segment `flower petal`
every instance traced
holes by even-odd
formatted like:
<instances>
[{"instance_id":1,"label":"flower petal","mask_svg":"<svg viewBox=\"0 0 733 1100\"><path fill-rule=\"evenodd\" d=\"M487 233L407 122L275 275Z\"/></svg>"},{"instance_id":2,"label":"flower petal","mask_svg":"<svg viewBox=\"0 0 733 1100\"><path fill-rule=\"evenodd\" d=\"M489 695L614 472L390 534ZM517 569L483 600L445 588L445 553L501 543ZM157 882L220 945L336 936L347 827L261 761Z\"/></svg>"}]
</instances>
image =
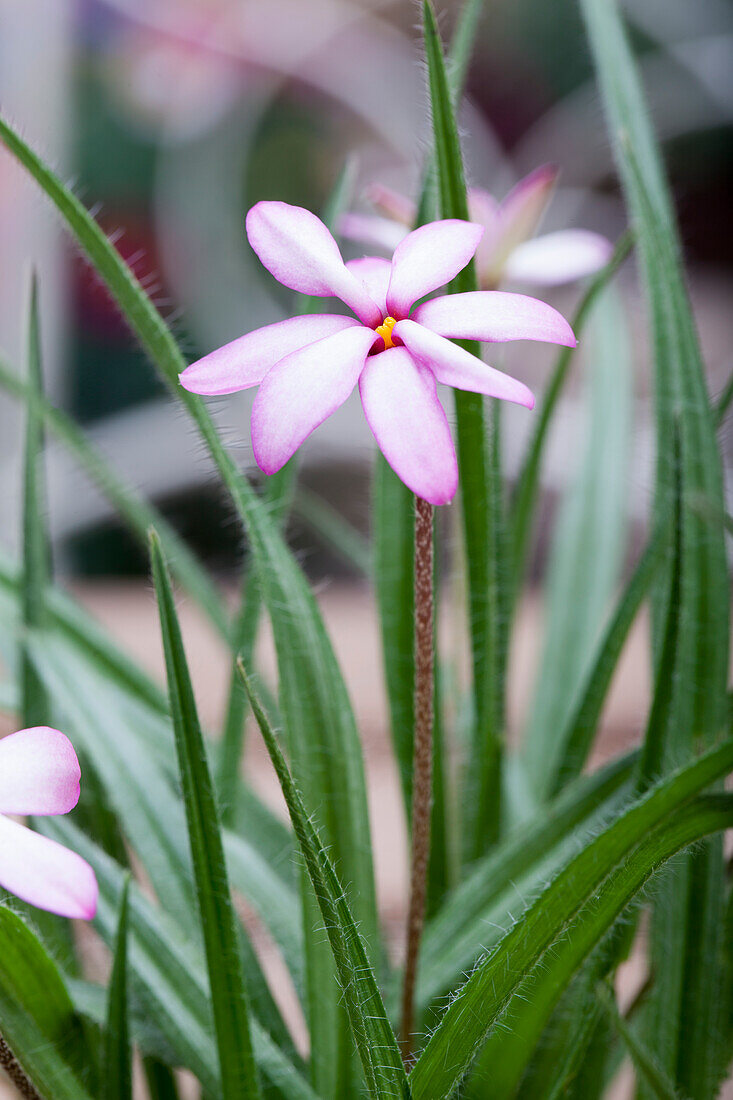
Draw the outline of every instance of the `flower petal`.
<instances>
[{"instance_id":1,"label":"flower petal","mask_svg":"<svg viewBox=\"0 0 733 1100\"><path fill-rule=\"evenodd\" d=\"M364 283L371 298L375 301L382 313L383 318L386 314L386 297L392 270L390 260L378 257L364 257L349 261L346 266Z\"/></svg>"},{"instance_id":2,"label":"flower petal","mask_svg":"<svg viewBox=\"0 0 733 1100\"><path fill-rule=\"evenodd\" d=\"M536 169L518 182L501 203L500 213L503 224L502 246L509 250L533 236L551 198L556 183L558 172L555 166L547 164Z\"/></svg>"},{"instance_id":3,"label":"flower petal","mask_svg":"<svg viewBox=\"0 0 733 1100\"><path fill-rule=\"evenodd\" d=\"M366 190L366 196L376 209L389 218L402 224L407 231L415 222L417 214L417 206L412 200L391 188L377 182L369 185Z\"/></svg>"},{"instance_id":4,"label":"flower petal","mask_svg":"<svg viewBox=\"0 0 733 1100\"><path fill-rule=\"evenodd\" d=\"M454 339L471 339L490 342L506 342L516 340L535 340L575 347L577 342L569 324L555 309L540 300L521 294L493 291L480 291L442 296L424 303L415 311L412 319L436 333Z\"/></svg>"},{"instance_id":5,"label":"flower petal","mask_svg":"<svg viewBox=\"0 0 733 1100\"><path fill-rule=\"evenodd\" d=\"M392 253L396 247L409 231L407 227L399 222L375 215L355 213L345 213L340 218L337 226L339 234L347 239L378 247Z\"/></svg>"},{"instance_id":6,"label":"flower petal","mask_svg":"<svg viewBox=\"0 0 733 1100\"><path fill-rule=\"evenodd\" d=\"M493 289L501 283L508 257L519 245L533 235L550 200L557 176L557 170L550 164L537 169L518 182L499 206L493 233L487 234L477 255L477 269L480 285L487 289Z\"/></svg>"},{"instance_id":7,"label":"flower petal","mask_svg":"<svg viewBox=\"0 0 733 1100\"><path fill-rule=\"evenodd\" d=\"M613 246L608 239L594 232L580 229L571 229L554 232L522 243L509 255L504 273L508 279L548 286L575 280L596 272L608 262L613 252Z\"/></svg>"},{"instance_id":8,"label":"flower petal","mask_svg":"<svg viewBox=\"0 0 733 1100\"><path fill-rule=\"evenodd\" d=\"M444 220L430 223L413 231L397 246L392 259L392 273L387 298L388 313L397 319L405 318L416 300L447 283L468 264L475 252L484 231L482 226L459 220Z\"/></svg>"},{"instance_id":9,"label":"flower petal","mask_svg":"<svg viewBox=\"0 0 733 1100\"><path fill-rule=\"evenodd\" d=\"M0 885L11 893L32 905L69 918L92 919L96 912L98 889L93 869L78 855L58 843L0 815Z\"/></svg>"},{"instance_id":10,"label":"flower petal","mask_svg":"<svg viewBox=\"0 0 733 1100\"><path fill-rule=\"evenodd\" d=\"M0 813L27 815L66 814L78 803L80 790L80 768L74 748L68 738L58 730L46 727L35 727L19 731L0 740Z\"/></svg>"},{"instance_id":11,"label":"flower petal","mask_svg":"<svg viewBox=\"0 0 733 1100\"><path fill-rule=\"evenodd\" d=\"M492 195L483 189L471 188L468 192L468 201L469 215L472 221L484 226L485 231L479 243L475 256L476 268L480 282L484 281L486 272L490 272L493 265L497 239L501 229L501 220L499 212L499 205Z\"/></svg>"},{"instance_id":12,"label":"flower petal","mask_svg":"<svg viewBox=\"0 0 733 1100\"><path fill-rule=\"evenodd\" d=\"M294 352L278 362L265 377L253 405L251 426L254 455L258 465L268 476L280 469L312 431L343 404L353 390L371 346L380 339L374 331L363 326L354 326Z\"/></svg>"},{"instance_id":13,"label":"flower petal","mask_svg":"<svg viewBox=\"0 0 733 1100\"><path fill-rule=\"evenodd\" d=\"M242 336L190 365L179 376L182 386L192 392L207 395L219 395L231 393L260 384L268 371L278 361L294 351L358 323L354 318L335 314L299 316L258 329Z\"/></svg>"},{"instance_id":14,"label":"flower petal","mask_svg":"<svg viewBox=\"0 0 733 1100\"><path fill-rule=\"evenodd\" d=\"M263 264L280 283L298 292L318 296L336 296L351 308L363 322L373 327L381 322L376 305L369 297L360 281L346 268L337 244L327 227L311 212L303 208L276 201L261 201L249 210L246 220L246 229L249 242Z\"/></svg>"},{"instance_id":15,"label":"flower petal","mask_svg":"<svg viewBox=\"0 0 733 1100\"><path fill-rule=\"evenodd\" d=\"M454 496L458 481L457 460L446 416L437 396L435 380L431 372L414 361L405 347L394 347L369 358L359 381L360 393L366 417L382 453L400 478L413 492L435 505L447 504Z\"/></svg>"},{"instance_id":16,"label":"flower petal","mask_svg":"<svg viewBox=\"0 0 733 1100\"><path fill-rule=\"evenodd\" d=\"M515 402L531 409L534 405L534 396L524 384L508 375L489 366L459 346L411 320L407 319L396 323L392 337L398 337L414 358L430 368L439 382L461 389Z\"/></svg>"}]
</instances>

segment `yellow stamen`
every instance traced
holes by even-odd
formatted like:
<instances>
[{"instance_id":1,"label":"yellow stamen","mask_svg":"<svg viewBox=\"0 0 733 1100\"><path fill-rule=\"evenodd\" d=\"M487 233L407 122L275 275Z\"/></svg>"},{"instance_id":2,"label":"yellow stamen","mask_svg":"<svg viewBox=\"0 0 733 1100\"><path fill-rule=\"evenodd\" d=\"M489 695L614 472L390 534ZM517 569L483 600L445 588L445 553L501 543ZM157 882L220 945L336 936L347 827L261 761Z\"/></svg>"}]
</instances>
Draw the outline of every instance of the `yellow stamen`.
<instances>
[{"instance_id":1,"label":"yellow stamen","mask_svg":"<svg viewBox=\"0 0 733 1100\"><path fill-rule=\"evenodd\" d=\"M396 319L388 315L381 325L377 327L375 331L384 340L385 350L395 346L392 340L392 331L396 323Z\"/></svg>"}]
</instances>

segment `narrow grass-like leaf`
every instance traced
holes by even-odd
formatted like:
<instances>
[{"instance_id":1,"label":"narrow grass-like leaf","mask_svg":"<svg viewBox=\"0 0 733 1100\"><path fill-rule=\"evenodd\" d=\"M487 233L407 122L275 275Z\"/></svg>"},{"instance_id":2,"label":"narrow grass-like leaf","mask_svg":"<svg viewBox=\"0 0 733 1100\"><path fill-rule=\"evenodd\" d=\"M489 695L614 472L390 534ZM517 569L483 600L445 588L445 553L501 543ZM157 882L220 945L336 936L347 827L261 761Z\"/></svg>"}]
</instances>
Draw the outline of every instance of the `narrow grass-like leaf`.
<instances>
[{"instance_id":1,"label":"narrow grass-like leaf","mask_svg":"<svg viewBox=\"0 0 733 1100\"><path fill-rule=\"evenodd\" d=\"M723 508L721 463L699 345L685 284L673 208L633 57L616 0L580 0L625 193L636 227L654 348L657 445L656 524L661 525L668 517L679 479L683 505L681 514L678 637L661 753L665 766L688 757L717 738L725 721L729 636L729 585L723 531L707 523L687 502L705 498L713 509ZM648 1043L665 1071L683 1092L707 1100L714 1095L720 1038L717 1017L721 998L710 989L711 958L716 957L725 885L721 844L712 843L676 862L674 882L669 876L659 895L655 921L656 982ZM662 626L676 583L670 562L655 588L656 647L658 660Z\"/></svg>"},{"instance_id":2,"label":"narrow grass-like leaf","mask_svg":"<svg viewBox=\"0 0 733 1100\"><path fill-rule=\"evenodd\" d=\"M589 754L598 726L599 717L622 649L632 625L666 553L669 532L663 528L656 530L635 567L597 651L593 664L587 676L585 688L572 715L558 739L557 755L558 763L548 782L548 789L554 794L580 774Z\"/></svg>"},{"instance_id":3,"label":"narrow grass-like leaf","mask_svg":"<svg viewBox=\"0 0 733 1100\"><path fill-rule=\"evenodd\" d=\"M600 983L597 990L597 996L605 1012L622 1041L634 1065L639 1081L644 1083L651 1094L659 1100L680 1100L680 1094L663 1070L656 1062L651 1052L647 1050L643 1042L621 1014L618 1008L613 991L604 983Z\"/></svg>"},{"instance_id":4,"label":"narrow grass-like leaf","mask_svg":"<svg viewBox=\"0 0 733 1100\"><path fill-rule=\"evenodd\" d=\"M354 1038L362 1064L369 1093L374 1099L409 1097L409 1089L396 1037L387 1017L371 964L339 880L296 788L274 732L246 674L240 665L250 702L278 778L319 906L333 955Z\"/></svg>"},{"instance_id":5,"label":"narrow grass-like leaf","mask_svg":"<svg viewBox=\"0 0 733 1100\"><path fill-rule=\"evenodd\" d=\"M260 1097L259 1079L252 1051L248 1005L238 941L237 923L230 892L214 792L191 685L171 588L159 540L151 533L151 556L153 577L158 603L165 656L170 700L187 822L197 899L211 990L212 1010L217 1043L223 1100L236 1100L244 1096Z\"/></svg>"},{"instance_id":6,"label":"narrow grass-like leaf","mask_svg":"<svg viewBox=\"0 0 733 1100\"><path fill-rule=\"evenodd\" d=\"M609 288L595 305L587 341L588 355L586 362L587 396L586 436L577 478L565 497L557 519L546 580L546 624L538 677L523 742L523 752L532 784L541 801L545 798L557 767L557 753L563 749L556 732L566 726L584 686L618 578L624 547L628 489L627 479L631 410L631 368L630 343L622 307Z\"/></svg>"},{"instance_id":7,"label":"narrow grass-like leaf","mask_svg":"<svg viewBox=\"0 0 733 1100\"><path fill-rule=\"evenodd\" d=\"M427 926L423 943L421 972L416 993L421 1010L456 987L462 977L475 963L478 956L501 937L503 929L510 924L519 899L526 899L544 886L549 876L575 851L582 838L590 837L627 795L636 757L632 755L613 762L589 777L581 779L556 800L504 838L496 848L475 865L463 883L453 891L440 911Z\"/></svg>"},{"instance_id":8,"label":"narrow grass-like leaf","mask_svg":"<svg viewBox=\"0 0 733 1100\"><path fill-rule=\"evenodd\" d=\"M128 965L131 985L143 1008L143 1018L134 1015L135 1040L144 1051L190 1069L200 1081L207 1095L219 1096L217 1052L212 1038L211 1009L205 962L200 951L188 938L184 938L168 914L156 909L133 882L130 888L130 941ZM109 947L114 941L120 895L126 872L65 817L43 819L42 830L45 834L73 848L94 867L100 890L95 927ZM291 1100L316 1100L316 1096L293 1063L254 1020L252 1028L255 1055L264 1079L275 1095ZM164 1050L151 1043L150 1026L151 1022L164 1042ZM79 1007L87 1011L91 1008L86 989ZM97 1007L97 1019L104 1021L104 1000Z\"/></svg>"},{"instance_id":9,"label":"narrow grass-like leaf","mask_svg":"<svg viewBox=\"0 0 733 1100\"><path fill-rule=\"evenodd\" d=\"M25 632L42 627L45 619L46 591L50 578L50 550L45 523L45 496L42 469L44 439L43 422L39 409L43 388L37 279L34 272L31 281L27 341L27 364L29 399L27 403L23 482L23 564L22 623ZM20 656L21 715L24 727L50 725L49 703L44 686L22 640Z\"/></svg>"},{"instance_id":10,"label":"narrow grass-like leaf","mask_svg":"<svg viewBox=\"0 0 733 1100\"><path fill-rule=\"evenodd\" d=\"M459 390L455 391L458 459L461 483L461 504L467 564L469 615L472 657L475 734L469 773L474 789L465 800L469 814L466 856L471 859L481 855L489 843L498 835L501 811L501 763L504 714L504 675L506 632L503 555L504 543L502 490L498 436L498 410L495 402L491 411L491 442L488 437L483 396ZM427 0L423 4L424 29L441 217L469 220L462 154L443 51L432 4ZM453 281L449 290L459 292L477 290L475 269L472 262ZM480 356L478 344L464 341L461 346Z\"/></svg>"},{"instance_id":11,"label":"narrow grass-like leaf","mask_svg":"<svg viewBox=\"0 0 733 1100\"><path fill-rule=\"evenodd\" d=\"M108 999L102 1071L102 1100L132 1100L132 1052L130 1042L128 1014L127 959L129 876L124 883L120 899L119 914L112 969L108 990Z\"/></svg>"},{"instance_id":12,"label":"narrow grass-like leaf","mask_svg":"<svg viewBox=\"0 0 733 1100\"><path fill-rule=\"evenodd\" d=\"M131 486L120 478L101 453L89 440L83 430L65 413L51 404L41 393L34 394L31 380L25 382L8 366L0 360L0 386L8 394L34 408L46 427L75 460L91 481L97 487L142 546L147 547L147 532L151 525L156 527L177 580L205 612L220 635L228 642L230 631L229 618L218 590L195 555L161 514Z\"/></svg>"},{"instance_id":13,"label":"narrow grass-like leaf","mask_svg":"<svg viewBox=\"0 0 733 1100\"><path fill-rule=\"evenodd\" d=\"M518 593L525 568L532 523L539 488L542 463L550 425L574 358L575 348L562 348L558 353L550 381L544 392L533 425L531 440L512 494L508 537L514 578L514 595ZM573 318L572 327L576 337L580 337L597 298L613 278L633 247L633 234L628 230L616 243L613 254L607 265L594 276L585 291Z\"/></svg>"},{"instance_id":14,"label":"narrow grass-like leaf","mask_svg":"<svg viewBox=\"0 0 733 1100\"><path fill-rule=\"evenodd\" d=\"M691 842L731 824L733 808L729 799L710 798L693 803L690 812L682 812L686 803L733 767L733 742L710 752L669 778L622 813L565 866L475 971L448 1009L411 1074L410 1083L415 1100L437 1096L449 1098L473 1060L477 1051L511 1006L511 1020L529 1012L537 1041L558 998L582 961L660 863ZM513 1031L502 1042L502 1074L506 1073ZM518 1053L518 1075L526 1061L526 1050Z\"/></svg>"},{"instance_id":15,"label":"narrow grass-like leaf","mask_svg":"<svg viewBox=\"0 0 733 1100\"><path fill-rule=\"evenodd\" d=\"M93 1053L85 1041L84 1032L60 973L40 942L18 915L4 905L0 908L0 1032L25 1073L44 1097L55 1100L93 1100L84 1083L83 1072L94 1064Z\"/></svg>"},{"instance_id":16,"label":"narrow grass-like leaf","mask_svg":"<svg viewBox=\"0 0 733 1100\"><path fill-rule=\"evenodd\" d=\"M174 1071L164 1063L154 1057L145 1057L143 1061L143 1068L149 1100L180 1100Z\"/></svg>"}]
</instances>

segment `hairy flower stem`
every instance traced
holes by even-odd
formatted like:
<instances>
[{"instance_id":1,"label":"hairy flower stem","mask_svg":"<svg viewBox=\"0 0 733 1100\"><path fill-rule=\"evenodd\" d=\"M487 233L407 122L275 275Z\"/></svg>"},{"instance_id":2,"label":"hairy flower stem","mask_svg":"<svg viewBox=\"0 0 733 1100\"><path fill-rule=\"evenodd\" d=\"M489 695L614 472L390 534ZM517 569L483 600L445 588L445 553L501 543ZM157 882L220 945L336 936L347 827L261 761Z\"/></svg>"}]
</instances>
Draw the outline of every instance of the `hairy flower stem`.
<instances>
[{"instance_id":1,"label":"hairy flower stem","mask_svg":"<svg viewBox=\"0 0 733 1100\"><path fill-rule=\"evenodd\" d=\"M28 1100L42 1100L42 1098L24 1072L4 1039L0 1035L0 1066L17 1089L20 1095Z\"/></svg>"},{"instance_id":2,"label":"hairy flower stem","mask_svg":"<svg viewBox=\"0 0 733 1100\"><path fill-rule=\"evenodd\" d=\"M415 697L413 763L411 877L402 1004L401 1047L404 1062L407 1066L411 1060L415 986L420 945L423 931L430 847L433 746L433 673L434 649L433 566L433 506L416 495L414 588L415 596Z\"/></svg>"}]
</instances>

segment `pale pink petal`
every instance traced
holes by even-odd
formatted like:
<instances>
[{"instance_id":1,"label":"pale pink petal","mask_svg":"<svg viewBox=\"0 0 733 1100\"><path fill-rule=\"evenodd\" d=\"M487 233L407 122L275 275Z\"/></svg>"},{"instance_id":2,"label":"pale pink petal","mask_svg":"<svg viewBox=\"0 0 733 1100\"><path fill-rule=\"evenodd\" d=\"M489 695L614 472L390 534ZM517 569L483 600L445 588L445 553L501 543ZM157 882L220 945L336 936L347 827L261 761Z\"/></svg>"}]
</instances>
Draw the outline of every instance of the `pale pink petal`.
<instances>
[{"instance_id":1,"label":"pale pink petal","mask_svg":"<svg viewBox=\"0 0 733 1100\"><path fill-rule=\"evenodd\" d=\"M506 277L513 280L547 286L556 285L582 278L599 270L609 261L613 251L612 243L601 235L591 231L579 229L570 229L550 233L522 243L509 255L505 269Z\"/></svg>"},{"instance_id":2,"label":"pale pink petal","mask_svg":"<svg viewBox=\"0 0 733 1100\"><path fill-rule=\"evenodd\" d=\"M336 296L351 308L364 323L373 326L380 323L377 307L370 299L363 286L345 266L336 242L326 226L311 212L303 208L276 201L261 201L249 210L246 220L246 229L249 242L263 264L280 283L298 292L318 296Z\"/></svg>"},{"instance_id":3,"label":"pale pink petal","mask_svg":"<svg viewBox=\"0 0 733 1100\"><path fill-rule=\"evenodd\" d=\"M253 405L251 426L254 455L258 465L268 476L280 469L312 431L345 402L354 388L370 348L379 338L374 331L363 326L354 326L291 354L276 364L264 379Z\"/></svg>"},{"instance_id":4,"label":"pale pink petal","mask_svg":"<svg viewBox=\"0 0 733 1100\"><path fill-rule=\"evenodd\" d=\"M223 346L189 366L179 376L182 386L192 392L207 395L219 395L231 393L260 384L266 374L275 363L294 351L349 327L357 326L358 322L353 317L331 314L299 316L255 330Z\"/></svg>"},{"instance_id":5,"label":"pale pink petal","mask_svg":"<svg viewBox=\"0 0 733 1100\"><path fill-rule=\"evenodd\" d=\"M558 172L554 165L542 165L518 182L501 203L500 210L503 226L503 240L513 248L522 241L526 240L533 236L550 201L556 183Z\"/></svg>"},{"instance_id":6,"label":"pale pink petal","mask_svg":"<svg viewBox=\"0 0 733 1100\"><path fill-rule=\"evenodd\" d=\"M437 396L435 380L431 372L415 362L405 347L394 347L369 358L359 381L360 393L366 417L382 453L400 478L413 492L435 505L447 504L454 496L458 481L457 460L446 416Z\"/></svg>"},{"instance_id":7,"label":"pale pink petal","mask_svg":"<svg viewBox=\"0 0 733 1100\"><path fill-rule=\"evenodd\" d=\"M479 280L481 284L490 279L494 261L497 240L501 227L498 203L491 194L482 189L471 188L468 193L469 216L473 222L484 226L485 231L479 243L475 256L476 269Z\"/></svg>"},{"instance_id":8,"label":"pale pink petal","mask_svg":"<svg viewBox=\"0 0 733 1100\"><path fill-rule=\"evenodd\" d=\"M58 730L46 727L34 727L19 731L0 740L0 813L23 815L63 814L69 812L78 802L80 790L80 768L74 748L68 738Z\"/></svg>"},{"instance_id":9,"label":"pale pink petal","mask_svg":"<svg viewBox=\"0 0 733 1100\"><path fill-rule=\"evenodd\" d=\"M413 357L431 369L439 382L454 387L514 402L531 409L534 405L534 398L531 392L524 384L508 375L485 364L478 358L452 342L411 320L407 319L396 323L392 337L398 337Z\"/></svg>"},{"instance_id":10,"label":"pale pink petal","mask_svg":"<svg viewBox=\"0 0 733 1100\"><path fill-rule=\"evenodd\" d=\"M382 312L382 317L386 316L386 298L391 272L391 264L389 260L377 257L364 257L349 261L346 266L359 278L363 281L371 298L376 302Z\"/></svg>"},{"instance_id":11,"label":"pale pink petal","mask_svg":"<svg viewBox=\"0 0 733 1100\"><path fill-rule=\"evenodd\" d=\"M500 205L493 233L477 256L477 271L481 287L493 289L500 284L508 257L518 246L534 234L550 200L557 176L557 171L553 166L545 165L532 172L517 184Z\"/></svg>"},{"instance_id":12,"label":"pale pink petal","mask_svg":"<svg viewBox=\"0 0 733 1100\"><path fill-rule=\"evenodd\" d=\"M0 886L33 906L70 918L92 919L96 911L98 888L93 870L79 855L57 843L7 818L0 816Z\"/></svg>"},{"instance_id":13,"label":"pale pink petal","mask_svg":"<svg viewBox=\"0 0 733 1100\"><path fill-rule=\"evenodd\" d=\"M392 273L387 298L388 313L397 319L405 318L416 300L446 284L469 263L475 252L484 230L482 226L459 220L444 220L427 224L411 232L398 246L392 258Z\"/></svg>"},{"instance_id":14,"label":"pale pink petal","mask_svg":"<svg viewBox=\"0 0 733 1100\"><path fill-rule=\"evenodd\" d=\"M416 220L417 210L416 204L410 199L398 192L380 183L373 183L366 190L366 196L375 208L392 220L400 223L407 228L411 227Z\"/></svg>"},{"instance_id":15,"label":"pale pink petal","mask_svg":"<svg viewBox=\"0 0 733 1100\"><path fill-rule=\"evenodd\" d=\"M409 228L398 222L380 216L356 213L346 213L341 216L337 226L339 235L350 240L383 249L391 254L399 243L409 232Z\"/></svg>"},{"instance_id":16,"label":"pale pink petal","mask_svg":"<svg viewBox=\"0 0 733 1100\"><path fill-rule=\"evenodd\" d=\"M504 342L516 340L535 340L575 347L577 342L569 324L556 310L544 302L522 294L493 291L479 291L460 294L448 295L425 302L415 312L412 319L440 335L454 339L471 339L490 342Z\"/></svg>"}]
</instances>

